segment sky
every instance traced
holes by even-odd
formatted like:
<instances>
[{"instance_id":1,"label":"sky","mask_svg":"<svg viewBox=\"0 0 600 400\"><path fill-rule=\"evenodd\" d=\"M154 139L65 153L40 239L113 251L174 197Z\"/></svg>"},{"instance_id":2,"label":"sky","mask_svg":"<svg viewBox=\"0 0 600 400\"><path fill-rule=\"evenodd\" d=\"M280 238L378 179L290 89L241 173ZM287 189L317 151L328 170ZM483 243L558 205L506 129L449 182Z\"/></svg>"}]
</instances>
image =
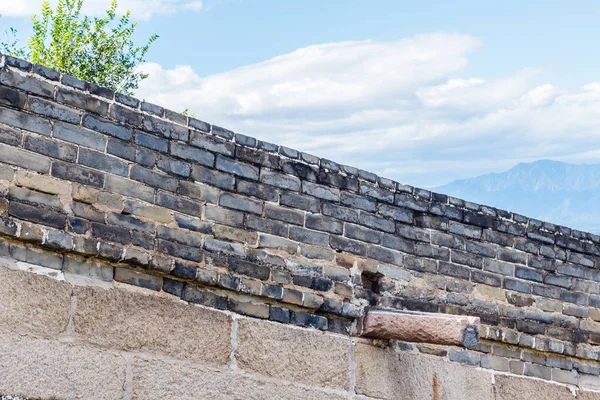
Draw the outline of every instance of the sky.
<instances>
[{"instance_id":1,"label":"sky","mask_svg":"<svg viewBox=\"0 0 600 400\"><path fill-rule=\"evenodd\" d=\"M600 163L600 54L598 50L600 2L594 0L492 1L307 0L119 0L120 10L130 9L138 25L136 38L141 42L155 32L160 35L140 69L151 74L140 86L135 96L177 111L188 109L201 119L242 133L367 170L415 187L434 187L458 179L507 170L518 163L549 159L579 163ZM14 26L23 44L30 32L30 15L39 11L41 0L0 0L0 32ZM110 0L85 0L86 13L99 14L108 7Z\"/></svg>"}]
</instances>

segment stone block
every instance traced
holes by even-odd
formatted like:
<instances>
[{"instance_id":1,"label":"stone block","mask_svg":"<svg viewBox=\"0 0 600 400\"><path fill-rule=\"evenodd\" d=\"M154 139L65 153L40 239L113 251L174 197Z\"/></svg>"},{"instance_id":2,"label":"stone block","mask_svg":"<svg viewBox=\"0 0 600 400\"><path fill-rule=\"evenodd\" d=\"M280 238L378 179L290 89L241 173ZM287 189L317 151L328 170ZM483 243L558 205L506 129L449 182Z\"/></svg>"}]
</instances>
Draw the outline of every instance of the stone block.
<instances>
[{"instance_id":1,"label":"stone block","mask_svg":"<svg viewBox=\"0 0 600 400\"><path fill-rule=\"evenodd\" d=\"M217 156L216 163L216 167L218 170L233 174L234 175L254 180L258 180L259 176L259 169L256 167L245 163L239 162L229 158Z\"/></svg>"},{"instance_id":2,"label":"stone block","mask_svg":"<svg viewBox=\"0 0 600 400\"><path fill-rule=\"evenodd\" d=\"M124 140L129 141L132 136L132 129L126 126L112 122L92 114L88 114L84 116L82 123L83 126L92 130L99 132ZM122 110L126 110L125 109L121 107Z\"/></svg>"},{"instance_id":3,"label":"stone block","mask_svg":"<svg viewBox=\"0 0 600 400\"><path fill-rule=\"evenodd\" d=\"M61 122L55 122L53 132L53 136L59 139L94 149L102 152L106 146L106 137L96 132L73 125Z\"/></svg>"},{"instance_id":4,"label":"stone block","mask_svg":"<svg viewBox=\"0 0 600 400\"><path fill-rule=\"evenodd\" d=\"M349 374L348 357L350 349L350 341L346 338L288 326L246 319L238 320L237 337L238 346L235 353L236 362L238 367L245 371L285 380L312 385L325 386L338 389L349 389Z\"/></svg>"},{"instance_id":5,"label":"stone block","mask_svg":"<svg viewBox=\"0 0 600 400\"><path fill-rule=\"evenodd\" d=\"M226 365L229 359L230 347L230 318L221 312L201 308L158 296L122 289L113 289L107 290L89 287L74 288L78 304L72 319L76 337L101 346L131 351L147 351L164 354L177 358L217 365Z\"/></svg>"},{"instance_id":6,"label":"stone block","mask_svg":"<svg viewBox=\"0 0 600 400\"><path fill-rule=\"evenodd\" d=\"M20 167L39 172L46 173L50 170L50 159L45 156L26 151L4 144L0 143L0 162Z\"/></svg>"},{"instance_id":7,"label":"stone block","mask_svg":"<svg viewBox=\"0 0 600 400\"><path fill-rule=\"evenodd\" d=\"M111 400L123 398L126 376L126 361L121 355L89 346L72 344L20 335L0 333L0 392L27 398Z\"/></svg>"},{"instance_id":8,"label":"stone block","mask_svg":"<svg viewBox=\"0 0 600 400\"><path fill-rule=\"evenodd\" d=\"M67 144L36 136L25 136L24 148L28 150L54 158L56 158L70 162L75 162L77 158L77 147L72 145Z\"/></svg>"},{"instance_id":9,"label":"stone block","mask_svg":"<svg viewBox=\"0 0 600 400\"><path fill-rule=\"evenodd\" d=\"M63 282L47 277L27 272L12 270L0 265L0 299L0 312L2 323L10 328L43 335L57 335L65 332L68 323L71 294L71 286Z\"/></svg>"},{"instance_id":10,"label":"stone block","mask_svg":"<svg viewBox=\"0 0 600 400\"><path fill-rule=\"evenodd\" d=\"M522 378L511 376L496 375L494 384L495 400L509 400L520 399L543 400L564 400L575 399L569 388L563 385L559 385L537 380Z\"/></svg>"}]
</instances>

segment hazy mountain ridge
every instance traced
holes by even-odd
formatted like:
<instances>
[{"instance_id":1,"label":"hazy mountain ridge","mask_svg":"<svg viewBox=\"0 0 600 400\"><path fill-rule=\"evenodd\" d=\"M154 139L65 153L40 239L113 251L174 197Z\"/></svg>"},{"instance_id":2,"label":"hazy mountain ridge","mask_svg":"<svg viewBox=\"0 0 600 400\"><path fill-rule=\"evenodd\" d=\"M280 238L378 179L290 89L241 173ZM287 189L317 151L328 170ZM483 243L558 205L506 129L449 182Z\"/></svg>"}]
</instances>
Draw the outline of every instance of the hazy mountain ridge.
<instances>
[{"instance_id":1,"label":"hazy mountain ridge","mask_svg":"<svg viewBox=\"0 0 600 400\"><path fill-rule=\"evenodd\" d=\"M454 181L446 185L434 188L437 192L519 213L531 217L595 233L600 233L600 164L583 164L579 165L547 160L541 160L531 163L522 163L505 172L488 174L468 179Z\"/></svg>"}]
</instances>

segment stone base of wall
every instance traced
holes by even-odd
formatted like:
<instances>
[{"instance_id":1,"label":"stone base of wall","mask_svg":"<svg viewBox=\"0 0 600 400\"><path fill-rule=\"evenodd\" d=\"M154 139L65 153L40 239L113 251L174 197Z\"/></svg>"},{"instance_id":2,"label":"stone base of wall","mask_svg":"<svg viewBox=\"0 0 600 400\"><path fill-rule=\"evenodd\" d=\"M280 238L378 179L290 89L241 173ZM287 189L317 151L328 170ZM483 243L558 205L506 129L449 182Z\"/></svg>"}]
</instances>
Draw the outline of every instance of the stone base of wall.
<instances>
[{"instance_id":1,"label":"stone base of wall","mask_svg":"<svg viewBox=\"0 0 600 400\"><path fill-rule=\"evenodd\" d=\"M6 261L0 268L0 395L40 399L378 399L476 399L480 400L527 399L600 399L600 393L586 392L575 387L468 366L433 355L404 351L402 345L379 342L275 323L186 303L165 294L119 283L81 286L60 280L59 276L43 276L44 269L19 265Z\"/></svg>"}]
</instances>

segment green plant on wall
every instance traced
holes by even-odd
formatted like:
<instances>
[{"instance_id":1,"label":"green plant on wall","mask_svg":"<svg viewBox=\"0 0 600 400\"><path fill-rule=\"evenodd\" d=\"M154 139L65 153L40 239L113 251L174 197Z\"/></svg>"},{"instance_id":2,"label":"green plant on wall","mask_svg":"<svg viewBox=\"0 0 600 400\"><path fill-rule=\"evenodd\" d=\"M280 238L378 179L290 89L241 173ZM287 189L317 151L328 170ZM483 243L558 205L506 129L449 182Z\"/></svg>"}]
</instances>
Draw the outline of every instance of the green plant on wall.
<instances>
[{"instance_id":1,"label":"green plant on wall","mask_svg":"<svg viewBox=\"0 0 600 400\"><path fill-rule=\"evenodd\" d=\"M119 92L130 94L138 87L140 81L146 78L147 74L136 71L138 64L145 62L145 56L150 46L159 36L153 34L144 46L136 46L133 41L133 37L137 23L130 23L130 11L118 19L116 18L117 0L113 0L110 7L103 18L85 16L80 13L85 0L59 0L54 11L46 0L42 3L41 16L33 15L33 34L28 40L26 49L18 48L14 39L16 31L12 29L7 33L8 39L0 44L4 53L28 60L76 77L82 80L92 82Z\"/></svg>"}]
</instances>

